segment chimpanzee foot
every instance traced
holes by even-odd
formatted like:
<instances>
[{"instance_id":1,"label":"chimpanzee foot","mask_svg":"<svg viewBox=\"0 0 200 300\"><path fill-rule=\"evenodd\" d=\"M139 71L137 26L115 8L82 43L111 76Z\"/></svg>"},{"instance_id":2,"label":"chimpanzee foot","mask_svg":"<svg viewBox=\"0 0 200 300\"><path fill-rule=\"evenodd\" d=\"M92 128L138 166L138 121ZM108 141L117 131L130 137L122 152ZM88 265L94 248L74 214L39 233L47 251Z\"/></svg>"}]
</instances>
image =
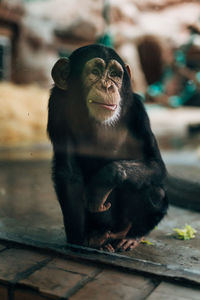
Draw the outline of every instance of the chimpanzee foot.
<instances>
[{"instance_id":1,"label":"chimpanzee foot","mask_svg":"<svg viewBox=\"0 0 200 300\"><path fill-rule=\"evenodd\" d=\"M125 238L120 240L112 240L111 242L109 238L109 243L104 243L100 249L101 250L114 253L115 252L129 251L137 247L143 239L143 236L142 238L132 239Z\"/></svg>"},{"instance_id":2,"label":"chimpanzee foot","mask_svg":"<svg viewBox=\"0 0 200 300\"><path fill-rule=\"evenodd\" d=\"M111 232L109 231L100 236L94 236L89 239L89 243L88 246L92 248L94 248L105 251L110 252L115 252L115 250L111 243L110 244L111 238L110 239Z\"/></svg>"},{"instance_id":3,"label":"chimpanzee foot","mask_svg":"<svg viewBox=\"0 0 200 300\"><path fill-rule=\"evenodd\" d=\"M100 249L104 248L103 246L110 237L110 233L109 231L103 234L104 235L90 237L89 241L88 246L92 248Z\"/></svg>"},{"instance_id":4,"label":"chimpanzee foot","mask_svg":"<svg viewBox=\"0 0 200 300\"><path fill-rule=\"evenodd\" d=\"M115 248L116 253L118 250L118 252L123 251L128 251L133 249L137 247L140 243L143 238L142 236L142 238L132 239L126 239L126 238L121 240L117 245Z\"/></svg>"},{"instance_id":5,"label":"chimpanzee foot","mask_svg":"<svg viewBox=\"0 0 200 300\"><path fill-rule=\"evenodd\" d=\"M138 246L143 238L131 239L126 237L132 225L130 222L124 229L119 232L114 232L116 233L111 232L107 232L107 236L109 236L109 238L106 244L106 239L105 242L101 248L101 249L105 251L112 252L128 251L133 249Z\"/></svg>"},{"instance_id":6,"label":"chimpanzee foot","mask_svg":"<svg viewBox=\"0 0 200 300\"><path fill-rule=\"evenodd\" d=\"M126 228L119 232L114 233L110 231L105 232L104 234L100 235L93 233L93 237L90 237L88 245L89 247L98 249L114 253L112 252L128 251L133 249L138 246L143 238L137 238L133 239L129 238L126 238L126 236L131 227L131 222Z\"/></svg>"}]
</instances>

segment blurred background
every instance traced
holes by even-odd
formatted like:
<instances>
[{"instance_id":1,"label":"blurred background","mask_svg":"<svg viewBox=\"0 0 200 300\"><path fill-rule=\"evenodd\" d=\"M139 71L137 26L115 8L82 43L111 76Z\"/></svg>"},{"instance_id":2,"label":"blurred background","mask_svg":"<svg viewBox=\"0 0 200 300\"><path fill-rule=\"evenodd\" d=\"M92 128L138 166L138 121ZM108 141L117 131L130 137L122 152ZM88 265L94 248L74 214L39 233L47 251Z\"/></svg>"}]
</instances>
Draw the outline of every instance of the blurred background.
<instances>
[{"instance_id":1,"label":"blurred background","mask_svg":"<svg viewBox=\"0 0 200 300\"><path fill-rule=\"evenodd\" d=\"M46 134L47 110L49 92L53 83L50 75L52 67L59 57L67 56L78 47L93 43L101 43L115 48L125 62L129 64L132 72L132 83L134 91L142 95L147 110L164 159L170 172L181 177L185 176L189 179L199 182L200 152L200 0L106 0L0 0L0 207L0 229L1 233L22 226L24 233L29 226L30 221L43 228L41 224L46 220L45 228L58 224L57 233L58 237L62 225L59 207L56 201L50 177L50 159L52 155L51 146ZM199 189L195 196L199 200ZM27 235L30 236L30 227Z\"/></svg>"},{"instance_id":2,"label":"blurred background","mask_svg":"<svg viewBox=\"0 0 200 300\"><path fill-rule=\"evenodd\" d=\"M36 155L50 157L50 145L46 136L47 106L49 91L52 85L51 69L57 59L63 56L68 56L76 48L87 44L99 42L115 48L122 57L130 66L132 73L132 83L134 90L142 95L151 119L153 129L163 149L177 149L181 150L185 147L194 148L198 156L199 149L200 115L199 109L200 105L200 4L198 0L145 0L141 1L133 0L86 0L82 1L74 0L0 0L0 7L0 146L0 158L12 156L19 157L24 155L31 159ZM27 151L27 147L33 151Z\"/></svg>"}]
</instances>

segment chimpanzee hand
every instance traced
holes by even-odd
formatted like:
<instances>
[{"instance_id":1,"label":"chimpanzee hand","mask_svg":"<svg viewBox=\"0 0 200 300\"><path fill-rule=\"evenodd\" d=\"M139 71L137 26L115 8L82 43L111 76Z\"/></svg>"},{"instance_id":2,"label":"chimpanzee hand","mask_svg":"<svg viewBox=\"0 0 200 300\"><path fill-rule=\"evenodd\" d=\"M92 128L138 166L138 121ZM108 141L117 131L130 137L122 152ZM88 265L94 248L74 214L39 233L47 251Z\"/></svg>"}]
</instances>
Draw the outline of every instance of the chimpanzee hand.
<instances>
[{"instance_id":1,"label":"chimpanzee hand","mask_svg":"<svg viewBox=\"0 0 200 300\"><path fill-rule=\"evenodd\" d=\"M109 209L111 205L109 202L105 204L106 201L109 195L114 188L114 187L123 182L126 178L126 174L123 168L116 162L112 162L101 169L100 170L90 181L86 189L85 195L87 202L88 206L88 210L91 212L103 212Z\"/></svg>"},{"instance_id":2,"label":"chimpanzee hand","mask_svg":"<svg viewBox=\"0 0 200 300\"><path fill-rule=\"evenodd\" d=\"M111 193L112 189L109 191L108 191L102 200L100 198L99 200L101 201L93 201L88 203L88 210L91 212L102 212L106 211L111 207L111 203L110 202L106 203L105 203L110 193Z\"/></svg>"}]
</instances>

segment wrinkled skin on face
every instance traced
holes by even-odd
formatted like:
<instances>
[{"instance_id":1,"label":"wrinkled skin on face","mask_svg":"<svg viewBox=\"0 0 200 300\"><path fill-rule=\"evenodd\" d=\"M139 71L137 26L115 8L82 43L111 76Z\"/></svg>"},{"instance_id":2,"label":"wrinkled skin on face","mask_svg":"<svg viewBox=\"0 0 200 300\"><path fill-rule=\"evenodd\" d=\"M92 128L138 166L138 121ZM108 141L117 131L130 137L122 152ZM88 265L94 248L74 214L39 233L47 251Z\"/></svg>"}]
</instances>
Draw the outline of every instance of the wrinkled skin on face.
<instances>
[{"instance_id":1,"label":"wrinkled skin on face","mask_svg":"<svg viewBox=\"0 0 200 300\"><path fill-rule=\"evenodd\" d=\"M121 108L121 95L120 95L123 79L124 71L122 66L117 60L113 59L108 62L108 64L101 58L96 57L87 61L83 69L81 78L85 101L89 112L89 115L97 121L106 124L112 124L119 119ZM68 79L70 72L70 64L68 58L60 58L52 70L52 76L56 84L60 89L64 90L68 90ZM130 74L129 66L126 66L128 73Z\"/></svg>"},{"instance_id":2,"label":"wrinkled skin on face","mask_svg":"<svg viewBox=\"0 0 200 300\"><path fill-rule=\"evenodd\" d=\"M86 96L86 104L88 108L89 112L92 117L98 121L103 122L109 120L113 120L117 119L120 112L120 103L121 99L120 94L120 90L122 85L123 75L123 69L121 65L115 60L111 60L107 66L102 58L95 58L88 61L85 66L83 72L82 78Z\"/></svg>"}]
</instances>

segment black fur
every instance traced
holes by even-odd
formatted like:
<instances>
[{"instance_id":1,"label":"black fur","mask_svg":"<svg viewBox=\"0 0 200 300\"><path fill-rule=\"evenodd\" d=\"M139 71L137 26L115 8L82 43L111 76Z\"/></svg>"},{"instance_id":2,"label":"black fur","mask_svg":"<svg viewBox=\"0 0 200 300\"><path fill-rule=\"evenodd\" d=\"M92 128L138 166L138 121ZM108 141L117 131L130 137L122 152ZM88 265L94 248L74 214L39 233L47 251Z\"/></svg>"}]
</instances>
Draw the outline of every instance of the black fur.
<instances>
[{"instance_id":1,"label":"black fur","mask_svg":"<svg viewBox=\"0 0 200 300\"><path fill-rule=\"evenodd\" d=\"M117 232L124 229L130 221L132 226L128 233L127 237L141 237L153 229L163 217L167 211L168 203L163 184L166 174L166 170L160 154L156 140L151 130L148 117L139 95L132 92L129 76L124 63L114 50L100 45L90 45L79 49L72 53L70 60L69 90L64 91L55 86L52 90L49 102L48 133L53 145L54 154L52 175L58 199L62 209L68 242L83 245L94 232L98 234L108 231ZM80 77L86 62L95 57L103 58L108 63L110 59L115 59L121 64L124 70L123 84L120 92L122 100L122 108L120 117L115 126L106 126L97 122L89 116L85 102ZM105 212L89 213L87 204L100 199L104 193L114 187L108 198L112 208ZM75 149L79 149L79 145L84 145L89 153L80 153ZM118 141L124 132L128 136L120 145ZM108 147L108 155L106 150ZM116 151L119 155L115 155Z\"/></svg>"}]
</instances>

